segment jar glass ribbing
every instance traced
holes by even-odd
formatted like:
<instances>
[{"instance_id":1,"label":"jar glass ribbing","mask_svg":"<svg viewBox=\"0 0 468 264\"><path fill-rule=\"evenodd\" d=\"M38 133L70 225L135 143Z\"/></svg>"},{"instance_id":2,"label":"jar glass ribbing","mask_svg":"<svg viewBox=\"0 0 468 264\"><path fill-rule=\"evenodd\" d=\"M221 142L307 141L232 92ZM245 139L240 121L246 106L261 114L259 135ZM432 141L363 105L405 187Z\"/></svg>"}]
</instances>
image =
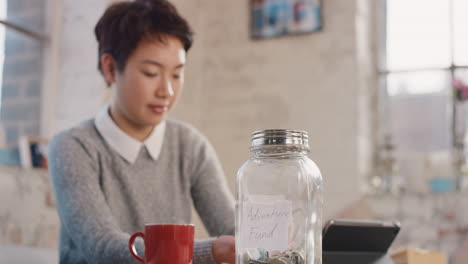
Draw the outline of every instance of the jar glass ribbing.
<instances>
[{"instance_id":1,"label":"jar glass ribbing","mask_svg":"<svg viewBox=\"0 0 468 264\"><path fill-rule=\"evenodd\" d=\"M259 131L252 134L251 158L244 163L238 171L236 191L236 264L322 264L322 257L321 233L322 227L322 177L318 168L312 160L308 158L309 149L307 133L303 131L275 129Z\"/></svg>"}]
</instances>

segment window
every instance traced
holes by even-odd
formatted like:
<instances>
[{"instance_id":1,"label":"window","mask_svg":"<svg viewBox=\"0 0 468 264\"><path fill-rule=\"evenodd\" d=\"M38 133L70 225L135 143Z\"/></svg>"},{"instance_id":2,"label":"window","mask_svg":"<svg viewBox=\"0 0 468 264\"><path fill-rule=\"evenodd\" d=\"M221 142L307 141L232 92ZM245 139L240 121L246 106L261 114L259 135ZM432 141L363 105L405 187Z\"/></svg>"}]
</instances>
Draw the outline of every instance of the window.
<instances>
[{"instance_id":1,"label":"window","mask_svg":"<svg viewBox=\"0 0 468 264\"><path fill-rule=\"evenodd\" d=\"M1 147L16 148L19 136L39 136L40 127L41 97L43 74L43 56L46 39L42 34L45 30L45 15L47 0L0 0L0 122L6 136L6 146Z\"/></svg>"},{"instance_id":2,"label":"window","mask_svg":"<svg viewBox=\"0 0 468 264\"><path fill-rule=\"evenodd\" d=\"M1 25L0 30L0 84L3 83L3 73L5 54L5 27ZM0 17L1 21L6 19L7 7L7 1L5 0L0 0ZM1 108L1 86L0 88L0 110Z\"/></svg>"},{"instance_id":3,"label":"window","mask_svg":"<svg viewBox=\"0 0 468 264\"><path fill-rule=\"evenodd\" d=\"M411 188L421 188L431 177L448 177L455 176L453 161L460 159L465 133L467 110L463 102L454 98L454 82L468 84L468 26L468 18L465 13L468 8L468 0L386 0L386 22L383 60L379 72L382 85L381 100L383 111L380 118L380 125L382 133L379 137L383 148L379 147L380 159L392 151L392 160L396 161L399 170L392 172L397 174L399 185ZM389 163L381 160L380 165Z\"/></svg>"}]
</instances>

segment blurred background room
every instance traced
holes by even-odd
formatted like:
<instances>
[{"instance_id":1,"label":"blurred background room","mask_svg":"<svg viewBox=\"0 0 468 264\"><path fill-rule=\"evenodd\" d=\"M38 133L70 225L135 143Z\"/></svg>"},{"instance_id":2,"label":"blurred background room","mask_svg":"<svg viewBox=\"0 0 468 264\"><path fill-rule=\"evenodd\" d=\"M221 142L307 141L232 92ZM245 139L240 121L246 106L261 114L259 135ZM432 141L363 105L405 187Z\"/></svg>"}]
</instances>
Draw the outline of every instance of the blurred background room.
<instances>
[{"instance_id":1,"label":"blurred background room","mask_svg":"<svg viewBox=\"0 0 468 264\"><path fill-rule=\"evenodd\" d=\"M171 0L196 31L194 45L188 54L185 89L171 117L189 122L207 136L217 151L234 194L237 169L249 156L250 135L253 131L270 128L302 129L309 132L310 156L321 169L324 182L324 220L335 218L398 220L402 228L392 249L409 247L443 252L448 258L448 263L463 264L468 258L468 167L467 161L468 87L468 0L190 0ZM113 0L0 0L0 264L15 253L26 259L28 254L47 263L57 263L60 224L57 214L47 168L47 141L56 133L94 116L109 101L110 93L97 69L97 45L93 30L98 19ZM202 238L208 235L196 217L196 237Z\"/></svg>"}]
</instances>

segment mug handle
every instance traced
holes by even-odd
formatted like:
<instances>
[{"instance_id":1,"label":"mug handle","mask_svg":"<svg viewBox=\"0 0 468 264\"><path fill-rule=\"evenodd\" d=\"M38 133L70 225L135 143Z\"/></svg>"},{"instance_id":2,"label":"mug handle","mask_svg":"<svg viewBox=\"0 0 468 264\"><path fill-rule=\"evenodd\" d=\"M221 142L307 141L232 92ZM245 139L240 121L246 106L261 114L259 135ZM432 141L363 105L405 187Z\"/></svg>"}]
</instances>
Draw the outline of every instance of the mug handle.
<instances>
[{"instance_id":1,"label":"mug handle","mask_svg":"<svg viewBox=\"0 0 468 264\"><path fill-rule=\"evenodd\" d=\"M144 263L144 259L141 258L136 251L134 244L135 240L137 237L141 237L144 241L144 233L140 232L136 232L131 236L129 240L129 244L128 244L130 252L133 256L135 258L142 263Z\"/></svg>"}]
</instances>

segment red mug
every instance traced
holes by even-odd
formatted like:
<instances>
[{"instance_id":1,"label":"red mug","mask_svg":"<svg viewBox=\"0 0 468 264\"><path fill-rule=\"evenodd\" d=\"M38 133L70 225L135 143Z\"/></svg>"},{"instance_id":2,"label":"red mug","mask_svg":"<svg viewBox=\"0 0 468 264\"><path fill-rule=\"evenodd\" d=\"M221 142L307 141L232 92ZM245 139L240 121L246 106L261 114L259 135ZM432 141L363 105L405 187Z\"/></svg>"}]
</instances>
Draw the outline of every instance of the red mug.
<instances>
[{"instance_id":1,"label":"red mug","mask_svg":"<svg viewBox=\"0 0 468 264\"><path fill-rule=\"evenodd\" d=\"M191 264L193 259L194 231L194 225L154 224L145 225L144 233L140 232L134 233L129 240L129 249L132 255L140 262L146 264L159 264L163 263L180 264ZM145 258L140 257L135 250L134 244L136 237L140 237L144 240L145 252Z\"/></svg>"}]
</instances>

